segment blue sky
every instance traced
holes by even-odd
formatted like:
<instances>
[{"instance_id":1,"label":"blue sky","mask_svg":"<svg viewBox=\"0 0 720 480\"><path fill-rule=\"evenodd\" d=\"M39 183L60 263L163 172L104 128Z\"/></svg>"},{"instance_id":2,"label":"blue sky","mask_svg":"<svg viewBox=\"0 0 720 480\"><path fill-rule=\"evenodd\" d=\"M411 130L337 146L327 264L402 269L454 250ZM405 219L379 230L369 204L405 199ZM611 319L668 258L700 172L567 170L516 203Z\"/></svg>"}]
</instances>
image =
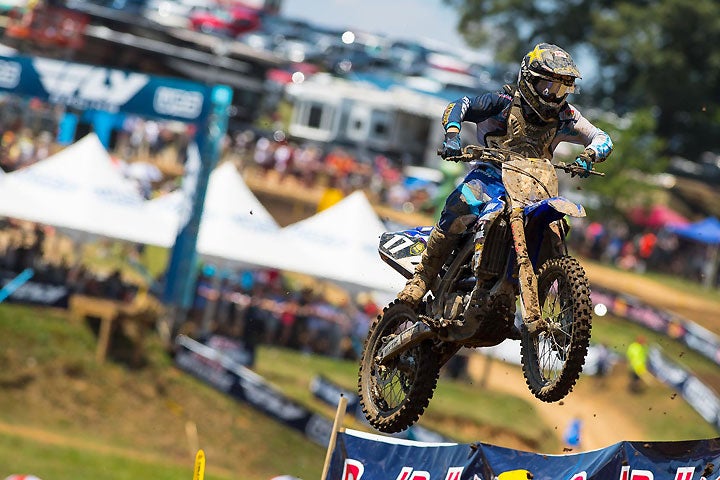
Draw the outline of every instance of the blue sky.
<instances>
[{"instance_id":1,"label":"blue sky","mask_svg":"<svg viewBox=\"0 0 720 480\"><path fill-rule=\"evenodd\" d=\"M391 38L404 39L426 39L451 45L456 44L466 49L464 42L456 30L458 16L455 10L444 5L441 0L284 0L281 12L285 16L303 19L319 25L362 30L371 33L383 34Z\"/></svg>"}]
</instances>

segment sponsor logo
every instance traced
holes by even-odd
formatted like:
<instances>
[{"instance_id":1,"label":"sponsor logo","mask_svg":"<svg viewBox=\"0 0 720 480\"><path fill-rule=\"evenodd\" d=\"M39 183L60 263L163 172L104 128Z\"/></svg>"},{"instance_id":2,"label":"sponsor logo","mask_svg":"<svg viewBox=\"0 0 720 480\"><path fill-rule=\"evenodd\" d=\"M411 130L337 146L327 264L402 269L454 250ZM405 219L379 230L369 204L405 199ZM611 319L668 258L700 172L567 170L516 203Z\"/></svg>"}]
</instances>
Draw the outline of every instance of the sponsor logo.
<instances>
[{"instance_id":1,"label":"sponsor logo","mask_svg":"<svg viewBox=\"0 0 720 480\"><path fill-rule=\"evenodd\" d=\"M319 415L312 415L309 419L305 427L304 432L307 437L322 445L327 445L331 435L332 429L332 422L325 418Z\"/></svg>"},{"instance_id":2,"label":"sponsor logo","mask_svg":"<svg viewBox=\"0 0 720 480\"><path fill-rule=\"evenodd\" d=\"M426 247L424 243L420 242L416 242L410 249L410 253L413 255L419 255L424 251Z\"/></svg>"},{"instance_id":3,"label":"sponsor logo","mask_svg":"<svg viewBox=\"0 0 720 480\"><path fill-rule=\"evenodd\" d=\"M19 63L10 61L0 61L0 87L7 89L13 89L17 87L20 82L22 67Z\"/></svg>"},{"instance_id":4,"label":"sponsor logo","mask_svg":"<svg viewBox=\"0 0 720 480\"><path fill-rule=\"evenodd\" d=\"M211 385L222 391L229 391L235 380L233 375L227 373L222 366L193 352L179 352L175 359L178 366L182 369L206 381Z\"/></svg>"},{"instance_id":5,"label":"sponsor logo","mask_svg":"<svg viewBox=\"0 0 720 480\"><path fill-rule=\"evenodd\" d=\"M464 118L467 111L470 107L470 98L466 96L462 98L462 102L461 115Z\"/></svg>"},{"instance_id":6,"label":"sponsor logo","mask_svg":"<svg viewBox=\"0 0 720 480\"><path fill-rule=\"evenodd\" d=\"M455 103L450 103L446 108L443 114L442 120L442 124L445 125L448 123L449 116L452 110L455 105Z\"/></svg>"},{"instance_id":7,"label":"sponsor logo","mask_svg":"<svg viewBox=\"0 0 720 480\"><path fill-rule=\"evenodd\" d=\"M627 465L621 467L621 471L619 480L654 480L654 473L648 470L633 470ZM674 480L692 480L695 469L695 467L677 467L675 477L674 475ZM704 476L699 480L705 480Z\"/></svg>"},{"instance_id":8,"label":"sponsor logo","mask_svg":"<svg viewBox=\"0 0 720 480\"><path fill-rule=\"evenodd\" d=\"M353 393L343 389L338 386L333 384L321 377L317 376L313 378L310 386L311 392L317 397L323 400L327 403L336 404L341 396L344 396L348 401L348 406L354 405L357 401L357 397Z\"/></svg>"},{"instance_id":9,"label":"sponsor logo","mask_svg":"<svg viewBox=\"0 0 720 480\"><path fill-rule=\"evenodd\" d=\"M93 66L46 59L35 59L33 63L43 87L48 94L50 103L59 103L83 109L92 109L105 110L112 113L116 112L142 89L151 80L148 75L137 73L127 73L122 71Z\"/></svg>"},{"instance_id":10,"label":"sponsor logo","mask_svg":"<svg viewBox=\"0 0 720 480\"><path fill-rule=\"evenodd\" d=\"M160 87L156 89L153 101L153 106L156 112L160 114L188 119L194 119L199 117L202 110L203 100L203 96L201 92L165 87Z\"/></svg>"},{"instance_id":11,"label":"sponsor logo","mask_svg":"<svg viewBox=\"0 0 720 480\"><path fill-rule=\"evenodd\" d=\"M346 458L344 464L343 469L342 480L360 480L364 472L364 466L361 462L350 458ZM395 480L431 480L429 471L416 470L412 467L404 466L399 473ZM443 479L446 480L460 480L465 467L449 467Z\"/></svg>"},{"instance_id":12,"label":"sponsor logo","mask_svg":"<svg viewBox=\"0 0 720 480\"><path fill-rule=\"evenodd\" d=\"M342 480L360 480L364 472L364 465L360 462L356 460L352 459L346 459L344 463L342 476L341 477Z\"/></svg>"},{"instance_id":13,"label":"sponsor logo","mask_svg":"<svg viewBox=\"0 0 720 480\"><path fill-rule=\"evenodd\" d=\"M430 476L429 472L415 470L411 467L403 467L396 480L430 480ZM444 479L445 480L460 480L464 467L449 467Z\"/></svg>"}]
</instances>

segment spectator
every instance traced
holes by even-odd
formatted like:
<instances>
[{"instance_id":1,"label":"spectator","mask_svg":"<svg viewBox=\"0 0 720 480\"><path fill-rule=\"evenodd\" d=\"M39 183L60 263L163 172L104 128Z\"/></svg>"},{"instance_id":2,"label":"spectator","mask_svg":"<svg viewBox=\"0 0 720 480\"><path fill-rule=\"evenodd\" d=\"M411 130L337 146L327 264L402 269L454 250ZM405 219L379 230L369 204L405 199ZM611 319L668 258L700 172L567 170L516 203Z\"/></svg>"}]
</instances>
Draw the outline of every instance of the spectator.
<instances>
[{"instance_id":1,"label":"spectator","mask_svg":"<svg viewBox=\"0 0 720 480\"><path fill-rule=\"evenodd\" d=\"M582 422L579 417L572 418L565 431L563 435L563 439L565 446L564 450L567 451L577 450L577 449L581 448L581 438Z\"/></svg>"},{"instance_id":2,"label":"spectator","mask_svg":"<svg viewBox=\"0 0 720 480\"><path fill-rule=\"evenodd\" d=\"M629 383L628 388L631 393L639 394L643 391L647 381L647 348L645 338L639 335L628 347L626 354L629 368Z\"/></svg>"}]
</instances>

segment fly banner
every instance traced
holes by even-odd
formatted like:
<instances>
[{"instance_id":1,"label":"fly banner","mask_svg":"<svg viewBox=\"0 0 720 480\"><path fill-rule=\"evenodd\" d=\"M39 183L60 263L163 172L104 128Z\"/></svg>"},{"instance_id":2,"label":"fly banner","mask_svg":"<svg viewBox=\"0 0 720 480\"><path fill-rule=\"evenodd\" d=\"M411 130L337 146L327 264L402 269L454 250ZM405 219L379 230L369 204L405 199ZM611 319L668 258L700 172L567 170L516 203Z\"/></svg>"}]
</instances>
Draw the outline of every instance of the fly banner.
<instances>
[{"instance_id":1,"label":"fly banner","mask_svg":"<svg viewBox=\"0 0 720 480\"><path fill-rule=\"evenodd\" d=\"M98 110L113 113L123 112L144 116L190 123L201 123L210 112L210 86L183 80L78 63L40 57L0 56L0 90L19 95L36 97L54 104L59 104L83 110Z\"/></svg>"}]
</instances>

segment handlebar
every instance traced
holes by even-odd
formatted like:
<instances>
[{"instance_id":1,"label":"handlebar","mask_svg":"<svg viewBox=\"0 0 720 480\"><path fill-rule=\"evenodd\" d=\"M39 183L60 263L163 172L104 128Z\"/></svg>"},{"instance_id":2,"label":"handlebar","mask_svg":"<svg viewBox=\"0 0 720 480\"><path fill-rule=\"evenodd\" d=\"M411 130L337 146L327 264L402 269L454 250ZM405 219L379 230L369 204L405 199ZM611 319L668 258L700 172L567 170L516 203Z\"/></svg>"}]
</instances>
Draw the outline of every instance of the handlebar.
<instances>
[{"instance_id":1,"label":"handlebar","mask_svg":"<svg viewBox=\"0 0 720 480\"><path fill-rule=\"evenodd\" d=\"M502 163L507 162L513 159L522 159L524 160L528 157L513 151L501 148L489 147L484 147L476 145L468 145L463 148L463 154L456 156L443 157L447 161L459 162L480 161L487 161L495 163ZM573 176L587 173L599 176L605 176L605 174L596 170L587 171L581 166L571 163L560 163L551 164L556 168L569 173ZM437 155L442 156L442 150L438 148Z\"/></svg>"}]
</instances>

